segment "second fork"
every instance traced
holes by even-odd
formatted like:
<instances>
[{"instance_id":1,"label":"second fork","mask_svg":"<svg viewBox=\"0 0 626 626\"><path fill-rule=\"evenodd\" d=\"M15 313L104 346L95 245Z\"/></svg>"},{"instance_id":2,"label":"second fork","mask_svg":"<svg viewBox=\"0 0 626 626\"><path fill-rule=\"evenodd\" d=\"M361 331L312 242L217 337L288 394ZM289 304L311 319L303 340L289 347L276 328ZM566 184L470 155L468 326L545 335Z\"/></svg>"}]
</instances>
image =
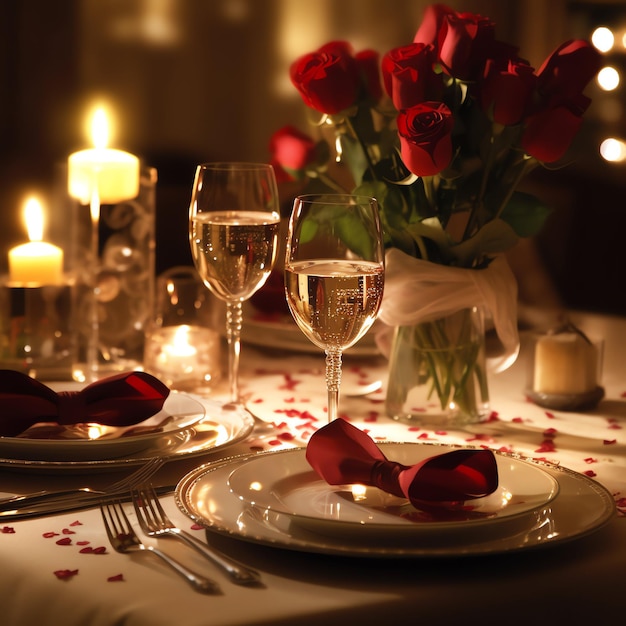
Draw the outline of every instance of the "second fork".
<instances>
[{"instance_id":1,"label":"second fork","mask_svg":"<svg viewBox=\"0 0 626 626\"><path fill-rule=\"evenodd\" d=\"M259 573L237 562L182 530L176 527L167 516L152 486L145 485L131 491L132 499L139 523L143 531L150 537L166 537L177 538L196 550L227 573L232 582L243 585L260 583L260 577Z\"/></svg>"}]
</instances>

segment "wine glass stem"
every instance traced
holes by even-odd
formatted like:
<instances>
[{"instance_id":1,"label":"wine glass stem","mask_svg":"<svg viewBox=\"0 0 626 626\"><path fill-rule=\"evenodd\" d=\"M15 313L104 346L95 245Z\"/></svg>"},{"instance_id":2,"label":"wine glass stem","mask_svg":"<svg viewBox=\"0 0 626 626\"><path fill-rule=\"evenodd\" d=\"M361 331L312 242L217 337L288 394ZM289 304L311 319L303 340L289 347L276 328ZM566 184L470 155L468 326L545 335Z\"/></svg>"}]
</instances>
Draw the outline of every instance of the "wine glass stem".
<instances>
[{"instance_id":1,"label":"wine glass stem","mask_svg":"<svg viewBox=\"0 0 626 626\"><path fill-rule=\"evenodd\" d=\"M339 392L341 377L342 353L340 349L326 349L326 380L328 395L328 402L327 406L328 416L329 423L338 417Z\"/></svg>"},{"instance_id":2,"label":"wine glass stem","mask_svg":"<svg viewBox=\"0 0 626 626\"><path fill-rule=\"evenodd\" d=\"M239 390L238 379L240 348L240 340L242 324L242 305L240 301L235 303L227 303L226 311L227 315L226 322L227 339L228 347L228 368L230 395L231 402L239 403Z\"/></svg>"}]
</instances>

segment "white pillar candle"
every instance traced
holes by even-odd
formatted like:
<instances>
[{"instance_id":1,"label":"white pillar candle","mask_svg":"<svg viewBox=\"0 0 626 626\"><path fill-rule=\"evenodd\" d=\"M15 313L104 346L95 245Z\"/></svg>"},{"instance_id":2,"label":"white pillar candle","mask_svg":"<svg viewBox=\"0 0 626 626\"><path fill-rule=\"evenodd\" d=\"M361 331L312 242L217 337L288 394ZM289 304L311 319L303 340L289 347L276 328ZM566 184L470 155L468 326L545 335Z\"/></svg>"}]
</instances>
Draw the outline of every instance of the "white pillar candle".
<instances>
[{"instance_id":1,"label":"white pillar candle","mask_svg":"<svg viewBox=\"0 0 626 626\"><path fill-rule=\"evenodd\" d=\"M538 393L560 395L581 394L593 391L598 385L597 376L599 355L595 346L579 333L575 332L561 332L550 335L546 335L537 341L535 353L534 382L534 391Z\"/></svg>"},{"instance_id":2,"label":"white pillar candle","mask_svg":"<svg viewBox=\"0 0 626 626\"><path fill-rule=\"evenodd\" d=\"M25 285L60 285L63 281L63 251L55 245L42 241L43 235L43 210L38 200L30 197L25 204L24 213L30 242L16 246L9 251L9 279L11 283Z\"/></svg>"},{"instance_id":3,"label":"white pillar candle","mask_svg":"<svg viewBox=\"0 0 626 626\"><path fill-rule=\"evenodd\" d=\"M103 109L97 109L93 116L92 127L92 137L95 148L83 150L70 154L68 161L68 191L71 197L77 199L83 204L89 204L96 193L99 204L112 204L134 198L139 194L139 175L140 165L138 157L124 151L106 147L108 139L108 123L106 115Z\"/></svg>"}]
</instances>

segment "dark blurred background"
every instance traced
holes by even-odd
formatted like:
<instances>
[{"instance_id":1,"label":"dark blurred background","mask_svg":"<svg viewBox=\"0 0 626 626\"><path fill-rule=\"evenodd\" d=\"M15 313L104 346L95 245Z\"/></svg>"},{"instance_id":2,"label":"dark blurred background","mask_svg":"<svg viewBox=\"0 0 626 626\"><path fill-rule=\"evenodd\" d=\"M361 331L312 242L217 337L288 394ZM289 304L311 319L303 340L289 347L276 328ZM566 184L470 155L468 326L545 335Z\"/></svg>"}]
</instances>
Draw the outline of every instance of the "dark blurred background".
<instances>
[{"instance_id":1,"label":"dark blurred background","mask_svg":"<svg viewBox=\"0 0 626 626\"><path fill-rule=\"evenodd\" d=\"M0 2L0 250L24 241L20 212L25 194L46 190L53 184L56 168L71 152L90 146L85 130L85 118L91 102L103 97L115 112L115 133L110 146L133 152L158 169L157 204L157 273L174 265L191 263L187 239L188 202L196 163L211 160L268 160L268 137L281 126L292 123L306 130L305 108L287 76L292 60L332 39L348 39L357 49L374 48L381 52L411 42L428 2L415 0L4 0ZM547 226L533 244L558 295L569 308L626 314L626 211L624 207L626 163L618 151L626 134L626 85L607 91L594 84L587 92L593 99L568 167L552 172L538 171L524 184L554 208ZM490 16L496 21L498 38L520 45L522 55L537 67L558 44L573 37L590 38L598 26L610 27L615 36L615 47L605 52L606 62L625 78L626 3L622 0L589 2L562 0L449 0L449 7ZM515 264L532 293L535 282L533 261L525 262L522 249ZM616 155L609 160L600 156L600 144L607 138L618 139Z\"/></svg>"}]
</instances>

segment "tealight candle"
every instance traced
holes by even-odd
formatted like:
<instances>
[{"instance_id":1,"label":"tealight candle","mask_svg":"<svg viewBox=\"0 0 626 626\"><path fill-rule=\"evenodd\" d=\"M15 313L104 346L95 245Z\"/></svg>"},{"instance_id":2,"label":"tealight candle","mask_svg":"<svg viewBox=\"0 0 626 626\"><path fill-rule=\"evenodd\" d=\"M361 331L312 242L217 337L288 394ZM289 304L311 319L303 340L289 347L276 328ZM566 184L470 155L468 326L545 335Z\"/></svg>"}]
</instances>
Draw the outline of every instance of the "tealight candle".
<instances>
[{"instance_id":1,"label":"tealight candle","mask_svg":"<svg viewBox=\"0 0 626 626\"><path fill-rule=\"evenodd\" d=\"M534 385L534 391L544 394L564 395L583 394L593 391L598 385L597 377L599 356L596 347L585 337L581 333L566 331L544 336L537 341L535 352Z\"/></svg>"},{"instance_id":2,"label":"tealight candle","mask_svg":"<svg viewBox=\"0 0 626 626\"><path fill-rule=\"evenodd\" d=\"M92 124L92 137L95 148L91 149L81 150L70 155L68 161L68 189L70 196L78 200L83 204L89 204L96 193L99 204L112 204L134 198L139 194L139 173L140 165L138 157L124 151L106 147L108 140L108 124L106 113L100 107L94 114Z\"/></svg>"},{"instance_id":3,"label":"tealight candle","mask_svg":"<svg viewBox=\"0 0 626 626\"><path fill-rule=\"evenodd\" d=\"M24 213L30 242L16 246L9 251L9 278L11 283L26 285L60 285L63 281L63 253L62 249L50 243L42 241L43 235L43 210L38 200L30 197L25 204Z\"/></svg>"}]
</instances>

